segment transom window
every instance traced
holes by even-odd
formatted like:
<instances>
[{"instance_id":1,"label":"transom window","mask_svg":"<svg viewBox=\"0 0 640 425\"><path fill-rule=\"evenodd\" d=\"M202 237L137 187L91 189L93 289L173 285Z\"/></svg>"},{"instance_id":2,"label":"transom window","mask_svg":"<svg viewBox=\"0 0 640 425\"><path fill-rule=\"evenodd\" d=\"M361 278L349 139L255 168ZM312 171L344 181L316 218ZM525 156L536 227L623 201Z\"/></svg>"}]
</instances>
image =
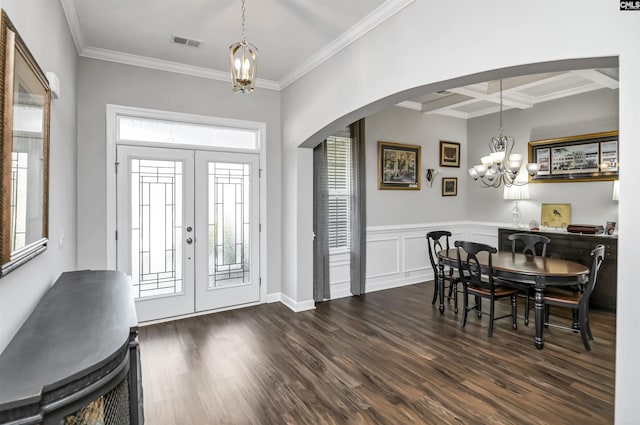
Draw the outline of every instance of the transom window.
<instances>
[{"instance_id":1,"label":"transom window","mask_svg":"<svg viewBox=\"0 0 640 425\"><path fill-rule=\"evenodd\" d=\"M124 116L118 116L118 140L177 144L182 145L192 145L223 148L258 150L258 131L256 130L173 121L159 119Z\"/></svg>"}]
</instances>

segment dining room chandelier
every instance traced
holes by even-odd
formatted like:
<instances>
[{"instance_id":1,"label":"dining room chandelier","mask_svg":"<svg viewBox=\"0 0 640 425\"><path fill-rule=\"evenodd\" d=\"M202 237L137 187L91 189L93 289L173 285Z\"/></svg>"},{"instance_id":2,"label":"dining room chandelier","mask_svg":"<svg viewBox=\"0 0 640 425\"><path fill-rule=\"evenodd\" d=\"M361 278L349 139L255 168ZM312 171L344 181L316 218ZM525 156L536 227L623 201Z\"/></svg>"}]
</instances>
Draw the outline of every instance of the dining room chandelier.
<instances>
[{"instance_id":1,"label":"dining room chandelier","mask_svg":"<svg viewBox=\"0 0 640 425\"><path fill-rule=\"evenodd\" d=\"M469 175L481 186L486 188L490 187L497 188L504 184L506 187L526 185L529 181L523 181L516 178L522 169L523 154L511 153L516 142L512 136L503 136L503 127L502 112L503 108L502 89L502 80L500 80L500 95L499 136L491 138L489 144L490 154L481 158L481 164L472 167L468 169ZM540 166L536 163L527 163L526 168L529 175L533 177L537 174Z\"/></svg>"},{"instance_id":2,"label":"dining room chandelier","mask_svg":"<svg viewBox=\"0 0 640 425\"><path fill-rule=\"evenodd\" d=\"M233 92L248 93L253 93L256 79L257 63L258 50L253 44L246 42L245 31L245 0L242 0L242 41L231 45L230 48L230 65L231 81Z\"/></svg>"}]
</instances>

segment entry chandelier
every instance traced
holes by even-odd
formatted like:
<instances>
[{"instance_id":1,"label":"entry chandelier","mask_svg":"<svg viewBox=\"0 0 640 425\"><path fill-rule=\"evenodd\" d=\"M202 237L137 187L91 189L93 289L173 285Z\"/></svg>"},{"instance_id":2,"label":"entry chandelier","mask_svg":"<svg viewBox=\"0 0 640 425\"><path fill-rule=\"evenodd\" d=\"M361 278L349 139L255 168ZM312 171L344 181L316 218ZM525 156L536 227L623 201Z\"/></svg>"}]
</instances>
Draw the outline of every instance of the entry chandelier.
<instances>
[{"instance_id":1,"label":"entry chandelier","mask_svg":"<svg viewBox=\"0 0 640 425\"><path fill-rule=\"evenodd\" d=\"M253 93L256 77L258 49L253 44L246 42L245 33L245 0L242 0L242 42L235 43L230 46L230 65L231 81L233 92L249 93Z\"/></svg>"},{"instance_id":2,"label":"entry chandelier","mask_svg":"<svg viewBox=\"0 0 640 425\"><path fill-rule=\"evenodd\" d=\"M521 170L523 154L512 153L515 142L514 138L510 136L503 136L503 130L502 111L503 107L502 94L502 80L500 80L500 112L499 135L491 139L489 143L490 154L481 158L482 165L476 165L468 170L469 175L478 183L483 187L489 187L498 188L503 184L508 187L513 186L521 186L527 184L527 181L520 181L516 178ZM526 168L530 176L535 176L539 169L538 163L527 163Z\"/></svg>"}]
</instances>

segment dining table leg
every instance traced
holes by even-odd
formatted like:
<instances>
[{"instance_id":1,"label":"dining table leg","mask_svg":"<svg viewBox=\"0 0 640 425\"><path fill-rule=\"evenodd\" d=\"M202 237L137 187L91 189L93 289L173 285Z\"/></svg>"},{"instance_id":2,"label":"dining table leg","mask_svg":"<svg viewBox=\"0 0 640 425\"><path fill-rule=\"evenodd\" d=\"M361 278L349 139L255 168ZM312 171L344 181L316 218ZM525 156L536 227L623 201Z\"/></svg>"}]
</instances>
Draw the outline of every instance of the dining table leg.
<instances>
[{"instance_id":1,"label":"dining table leg","mask_svg":"<svg viewBox=\"0 0 640 425\"><path fill-rule=\"evenodd\" d=\"M543 338L544 321L545 317L544 312L544 294L545 282L543 276L536 276L535 281L536 281L535 290L535 345L538 349L542 349L544 345Z\"/></svg>"},{"instance_id":2,"label":"dining table leg","mask_svg":"<svg viewBox=\"0 0 640 425\"><path fill-rule=\"evenodd\" d=\"M445 308L444 307L444 272L445 266L443 262L439 261L439 271L436 277L436 283L438 286L439 305L439 309L440 313L444 313Z\"/></svg>"}]
</instances>

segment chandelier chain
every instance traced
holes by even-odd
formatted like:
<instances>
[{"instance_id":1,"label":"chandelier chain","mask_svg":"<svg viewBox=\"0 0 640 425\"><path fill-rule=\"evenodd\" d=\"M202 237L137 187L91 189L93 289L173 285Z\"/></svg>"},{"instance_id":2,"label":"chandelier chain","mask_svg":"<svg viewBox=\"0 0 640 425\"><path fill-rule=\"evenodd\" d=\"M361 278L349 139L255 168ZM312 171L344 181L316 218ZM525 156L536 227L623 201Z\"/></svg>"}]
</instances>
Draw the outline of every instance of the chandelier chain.
<instances>
[{"instance_id":1,"label":"chandelier chain","mask_svg":"<svg viewBox=\"0 0 640 425\"><path fill-rule=\"evenodd\" d=\"M245 33L245 0L242 0L241 5L242 3L242 42L244 43L246 42Z\"/></svg>"},{"instance_id":2,"label":"chandelier chain","mask_svg":"<svg viewBox=\"0 0 640 425\"><path fill-rule=\"evenodd\" d=\"M503 128L503 121L502 117L503 107L502 86L502 79L500 79L500 125L499 131L500 135L500 138L502 138Z\"/></svg>"}]
</instances>

